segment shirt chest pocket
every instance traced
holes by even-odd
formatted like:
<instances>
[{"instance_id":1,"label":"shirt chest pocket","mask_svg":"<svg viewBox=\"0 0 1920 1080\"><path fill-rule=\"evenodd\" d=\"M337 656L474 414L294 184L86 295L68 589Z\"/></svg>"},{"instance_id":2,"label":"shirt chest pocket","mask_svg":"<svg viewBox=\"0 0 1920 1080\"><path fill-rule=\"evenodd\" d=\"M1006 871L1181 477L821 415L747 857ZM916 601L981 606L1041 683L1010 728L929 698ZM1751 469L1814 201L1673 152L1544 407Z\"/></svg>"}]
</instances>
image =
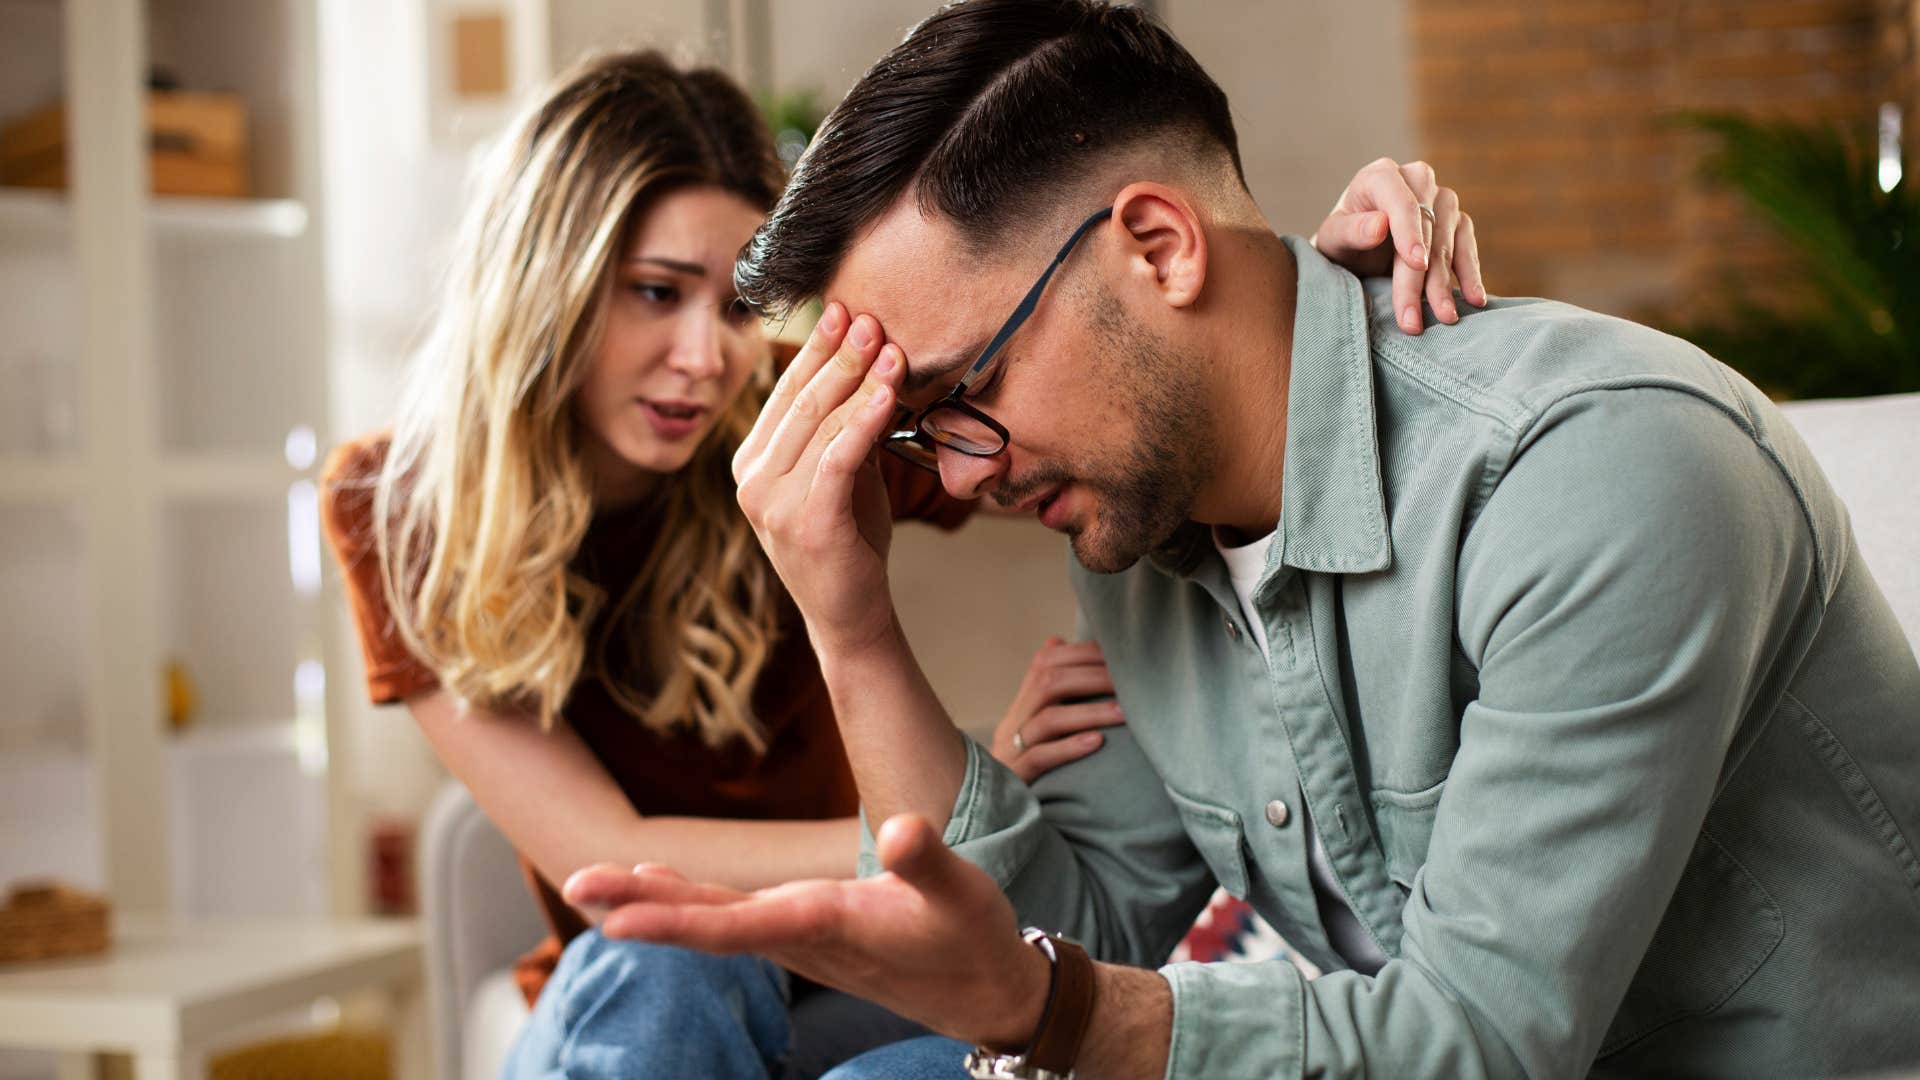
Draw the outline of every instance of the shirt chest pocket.
<instances>
[{"instance_id":1,"label":"shirt chest pocket","mask_svg":"<svg viewBox=\"0 0 1920 1080\"><path fill-rule=\"evenodd\" d=\"M1249 883L1241 816L1235 811L1187 796L1169 787L1167 791L1181 818L1186 833L1214 875L1219 885L1236 898L1246 899Z\"/></svg>"},{"instance_id":2,"label":"shirt chest pocket","mask_svg":"<svg viewBox=\"0 0 1920 1080\"><path fill-rule=\"evenodd\" d=\"M1442 782L1414 793L1378 789L1371 794L1370 799L1389 875L1395 883L1410 891L1416 874L1426 860L1432 837L1437 809L1446 784Z\"/></svg>"}]
</instances>

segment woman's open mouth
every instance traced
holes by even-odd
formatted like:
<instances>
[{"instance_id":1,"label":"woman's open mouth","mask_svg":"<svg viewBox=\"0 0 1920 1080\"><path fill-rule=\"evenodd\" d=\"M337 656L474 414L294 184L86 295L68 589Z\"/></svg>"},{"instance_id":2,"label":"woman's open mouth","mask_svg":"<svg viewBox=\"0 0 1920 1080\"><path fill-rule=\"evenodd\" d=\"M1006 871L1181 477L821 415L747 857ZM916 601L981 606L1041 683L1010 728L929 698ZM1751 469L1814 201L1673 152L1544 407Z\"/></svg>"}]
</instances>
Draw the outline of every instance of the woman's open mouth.
<instances>
[{"instance_id":1,"label":"woman's open mouth","mask_svg":"<svg viewBox=\"0 0 1920 1080\"><path fill-rule=\"evenodd\" d=\"M676 440L688 437L698 432L709 410L705 407L694 403L675 401L640 399L639 404L656 432L665 438Z\"/></svg>"}]
</instances>

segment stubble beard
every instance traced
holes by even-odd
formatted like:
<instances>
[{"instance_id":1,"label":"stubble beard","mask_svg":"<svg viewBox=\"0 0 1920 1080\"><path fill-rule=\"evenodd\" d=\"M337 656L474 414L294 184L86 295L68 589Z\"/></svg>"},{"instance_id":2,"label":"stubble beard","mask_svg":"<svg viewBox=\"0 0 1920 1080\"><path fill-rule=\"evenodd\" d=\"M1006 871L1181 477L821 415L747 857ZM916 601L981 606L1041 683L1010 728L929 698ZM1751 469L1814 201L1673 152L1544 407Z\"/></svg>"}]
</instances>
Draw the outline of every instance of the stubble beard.
<instances>
[{"instance_id":1,"label":"stubble beard","mask_svg":"<svg viewBox=\"0 0 1920 1080\"><path fill-rule=\"evenodd\" d=\"M1132 439L1127 449L1104 462L1094 462L1071 477L1096 493L1098 510L1086 525L1066 530L1076 559L1090 571L1106 574L1122 572L1165 543L1189 520L1201 484L1212 472L1219 452L1197 357L1181 354L1170 344L1119 320L1116 303L1100 319L1102 357L1097 363L1107 384L1119 389L1110 405L1116 429L1132 428Z\"/></svg>"}]
</instances>

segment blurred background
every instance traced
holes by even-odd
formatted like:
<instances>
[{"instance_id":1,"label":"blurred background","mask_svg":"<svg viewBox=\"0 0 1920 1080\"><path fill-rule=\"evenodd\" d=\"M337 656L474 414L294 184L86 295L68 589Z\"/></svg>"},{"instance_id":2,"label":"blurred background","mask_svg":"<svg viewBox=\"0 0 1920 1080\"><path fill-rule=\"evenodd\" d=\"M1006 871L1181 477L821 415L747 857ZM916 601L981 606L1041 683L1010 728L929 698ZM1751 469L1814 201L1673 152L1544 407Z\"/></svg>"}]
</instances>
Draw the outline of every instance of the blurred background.
<instances>
[{"instance_id":1,"label":"blurred background","mask_svg":"<svg viewBox=\"0 0 1920 1080\"><path fill-rule=\"evenodd\" d=\"M410 913L412 837L443 775L404 712L366 706L358 654L316 525L314 473L334 442L389 425L402 365L430 310L475 150L552 73L587 50L645 43L726 67L756 93L793 151L858 75L932 7L922 0L0 0L0 684L0 883L52 877L107 895L116 906L216 920ZM1311 232L1354 172L1378 155L1431 161L1474 218L1492 292L1561 298L1691 336L1780 396L1845 396L1920 390L1920 221L1904 131L1920 109L1920 4L1912 0L1165 0L1151 5L1229 92L1254 193L1279 229ZM1073 630L1063 543L1028 522L987 520L952 538L909 529L897 541L894 576L915 646L962 725L989 731L1045 635ZM0 1054L0 1077L47 1075L48 1058Z\"/></svg>"}]
</instances>

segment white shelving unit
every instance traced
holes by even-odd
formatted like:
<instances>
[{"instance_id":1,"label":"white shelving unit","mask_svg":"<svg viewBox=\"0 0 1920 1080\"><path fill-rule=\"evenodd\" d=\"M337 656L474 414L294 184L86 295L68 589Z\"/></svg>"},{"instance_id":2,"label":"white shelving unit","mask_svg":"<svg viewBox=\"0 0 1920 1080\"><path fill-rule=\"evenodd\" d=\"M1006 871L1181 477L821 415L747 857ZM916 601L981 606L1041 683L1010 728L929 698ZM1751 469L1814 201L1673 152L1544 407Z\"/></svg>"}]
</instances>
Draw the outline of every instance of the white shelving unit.
<instances>
[{"instance_id":1,"label":"white shelving unit","mask_svg":"<svg viewBox=\"0 0 1920 1080\"><path fill-rule=\"evenodd\" d=\"M149 200L146 217L153 234L159 238L190 240L296 239L306 234L308 221L307 207L298 200L283 198L229 199L156 196ZM73 222L70 197L58 191L0 187L0 229L13 241L36 237L64 243L71 239Z\"/></svg>"},{"instance_id":2,"label":"white shelving unit","mask_svg":"<svg viewBox=\"0 0 1920 1080\"><path fill-rule=\"evenodd\" d=\"M16 703L0 717L0 759L25 775L43 766L75 781L43 787L31 810L0 799L0 834L81 821L53 861L34 843L0 845L0 877L55 871L106 888L121 908L209 916L321 915L354 908L354 844L329 747L325 694L329 604L322 592L314 481L328 413L317 81L317 0L0 0L0 121L63 98L67 101L70 191L0 189L0 564L0 670ZM255 199L149 197L143 103L148 69L163 68L191 89L234 90L248 102ZM179 661L198 687L198 721L186 737L167 734L163 670Z\"/></svg>"}]
</instances>

